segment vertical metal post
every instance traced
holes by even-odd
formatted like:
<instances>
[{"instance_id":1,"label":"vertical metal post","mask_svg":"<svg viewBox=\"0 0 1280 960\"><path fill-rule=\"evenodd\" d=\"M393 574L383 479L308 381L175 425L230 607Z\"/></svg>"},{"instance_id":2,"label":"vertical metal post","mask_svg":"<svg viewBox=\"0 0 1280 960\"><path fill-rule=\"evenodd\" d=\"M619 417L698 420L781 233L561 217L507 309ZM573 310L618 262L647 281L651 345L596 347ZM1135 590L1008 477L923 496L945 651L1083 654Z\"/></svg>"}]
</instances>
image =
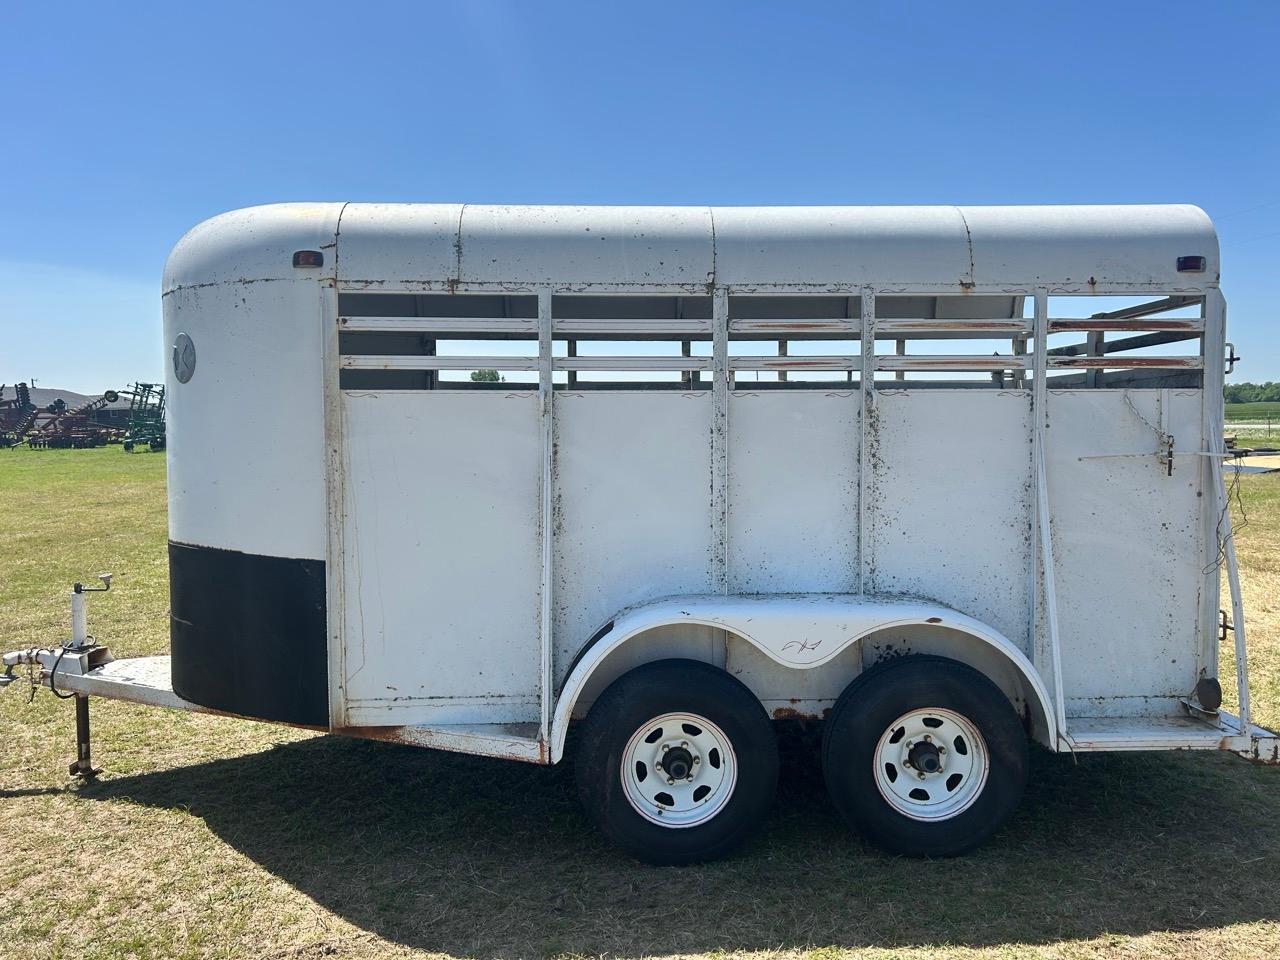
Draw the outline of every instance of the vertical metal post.
<instances>
[{"instance_id":1,"label":"vertical metal post","mask_svg":"<svg viewBox=\"0 0 1280 960\"><path fill-rule=\"evenodd\" d=\"M346 673L345 626L345 533L346 525L345 480L347 469L347 458L344 440L344 416L339 365L340 359L339 291L337 278L339 250L335 248L333 276L320 283L320 312L325 331L321 360L323 368L327 524L326 581L326 612L328 687L328 719L331 729L347 726L345 691Z\"/></svg>"},{"instance_id":2,"label":"vertical metal post","mask_svg":"<svg viewBox=\"0 0 1280 960\"><path fill-rule=\"evenodd\" d=\"M780 339L777 343L779 357L788 357L788 341ZM778 382L786 382L788 378L786 370L778 370Z\"/></svg>"},{"instance_id":3,"label":"vertical metal post","mask_svg":"<svg viewBox=\"0 0 1280 960\"><path fill-rule=\"evenodd\" d=\"M1221 570L1219 546L1220 491L1222 477L1215 464L1225 452L1223 398L1225 332L1221 311L1221 297L1206 297L1201 302L1201 317L1204 327L1201 337L1201 439L1197 449L1208 454L1201 458L1200 473L1202 516L1201 558L1202 582L1200 589L1199 632L1196 661L1196 676L1217 677L1219 658L1218 620L1221 597Z\"/></svg>"},{"instance_id":4,"label":"vertical metal post","mask_svg":"<svg viewBox=\"0 0 1280 960\"><path fill-rule=\"evenodd\" d=\"M70 775L92 780L100 771L92 767L89 707L89 697L84 694L75 694L77 758L68 768Z\"/></svg>"},{"instance_id":5,"label":"vertical metal post","mask_svg":"<svg viewBox=\"0 0 1280 960\"><path fill-rule=\"evenodd\" d=\"M871 480L871 443L876 421L874 404L875 350L875 292L871 286L862 287L860 299L860 391L858 481L858 527L857 560L858 569L857 592L864 595L874 588L871 571L870 524L871 506L868 502L868 491Z\"/></svg>"},{"instance_id":6,"label":"vertical metal post","mask_svg":"<svg viewBox=\"0 0 1280 960\"><path fill-rule=\"evenodd\" d=\"M895 352L898 356L906 356L906 339L896 339ZM894 375L894 379L898 381L904 381L907 373L903 370L897 370Z\"/></svg>"},{"instance_id":7,"label":"vertical metal post","mask_svg":"<svg viewBox=\"0 0 1280 960\"><path fill-rule=\"evenodd\" d=\"M1087 356L1094 357L1100 357L1105 355L1105 331L1091 331L1087 334L1086 347ZM1092 368L1086 371L1086 388L1098 388L1102 383L1102 369Z\"/></svg>"},{"instance_id":8,"label":"vertical metal post","mask_svg":"<svg viewBox=\"0 0 1280 960\"><path fill-rule=\"evenodd\" d=\"M569 370L567 373L567 385L569 389L574 389L577 385L577 370ZM576 340L569 340L567 343L567 357L578 357L577 347L578 345Z\"/></svg>"},{"instance_id":9,"label":"vertical metal post","mask_svg":"<svg viewBox=\"0 0 1280 960\"><path fill-rule=\"evenodd\" d=\"M86 598L81 591L81 585L77 583L71 594L71 626L72 630L71 647L77 649L84 647L88 642L87 623Z\"/></svg>"},{"instance_id":10,"label":"vertical metal post","mask_svg":"<svg viewBox=\"0 0 1280 960\"><path fill-rule=\"evenodd\" d=\"M553 335L552 294L548 288L538 291L539 371L539 406L542 465L540 484L541 513L540 524L541 558L540 615L541 696L540 739L543 744L549 744L552 708L554 656L553 636L554 534L554 399L552 353Z\"/></svg>"},{"instance_id":11,"label":"vertical metal post","mask_svg":"<svg viewBox=\"0 0 1280 960\"><path fill-rule=\"evenodd\" d=\"M729 403L730 373L728 365L728 293L723 287L716 287L713 296L713 395L712 452L712 587L714 592L728 594L730 587L728 558L729 522L728 475L729 467Z\"/></svg>"},{"instance_id":12,"label":"vertical metal post","mask_svg":"<svg viewBox=\"0 0 1280 960\"><path fill-rule=\"evenodd\" d=\"M1048 293L1041 287L1035 295L1034 343L1032 409L1032 450L1035 497L1032 507L1034 521L1032 527L1035 550L1032 567L1030 634L1035 652L1042 649L1038 629L1042 611L1046 626L1042 655L1036 658L1038 668L1048 665L1052 673L1055 722L1054 742L1067 731L1062 675L1056 597L1055 573L1053 557L1045 449L1048 424L1047 391L1047 373ZM1039 604L1043 597L1043 612Z\"/></svg>"},{"instance_id":13,"label":"vertical metal post","mask_svg":"<svg viewBox=\"0 0 1280 960\"><path fill-rule=\"evenodd\" d=\"M1219 289L1206 290L1204 315L1202 422L1206 437L1213 495L1207 498L1213 505L1212 518L1206 518L1207 537L1215 556L1206 574L1215 581L1211 589L1207 582L1202 589L1205 594L1218 595L1220 571L1216 559L1219 548L1225 564L1231 600L1240 734L1247 736L1250 730L1251 716L1245 623L1228 496L1223 474L1224 438L1223 384L1225 377L1225 324L1226 303ZM1214 612L1202 609L1202 618Z\"/></svg>"}]
</instances>

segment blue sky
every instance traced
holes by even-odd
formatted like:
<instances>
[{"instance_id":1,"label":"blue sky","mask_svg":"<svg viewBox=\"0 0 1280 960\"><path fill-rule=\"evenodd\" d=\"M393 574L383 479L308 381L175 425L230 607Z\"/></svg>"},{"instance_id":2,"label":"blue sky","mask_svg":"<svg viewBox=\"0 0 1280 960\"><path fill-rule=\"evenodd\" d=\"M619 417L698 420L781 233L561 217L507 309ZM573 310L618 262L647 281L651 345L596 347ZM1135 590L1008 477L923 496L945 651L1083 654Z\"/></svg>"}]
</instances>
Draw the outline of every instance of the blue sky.
<instances>
[{"instance_id":1,"label":"blue sky","mask_svg":"<svg viewBox=\"0 0 1280 960\"><path fill-rule=\"evenodd\" d=\"M1270 294L1280 247L1280 7L1275 3L671 4L258 2L250 4L8 4L0 14L0 191L0 383L24 379L89 392L161 375L159 277L166 252L188 227L219 211L252 204L297 199L708 204L1195 202L1215 217L1221 237L1231 337L1245 357L1234 379L1280 379L1280 346Z\"/></svg>"}]
</instances>

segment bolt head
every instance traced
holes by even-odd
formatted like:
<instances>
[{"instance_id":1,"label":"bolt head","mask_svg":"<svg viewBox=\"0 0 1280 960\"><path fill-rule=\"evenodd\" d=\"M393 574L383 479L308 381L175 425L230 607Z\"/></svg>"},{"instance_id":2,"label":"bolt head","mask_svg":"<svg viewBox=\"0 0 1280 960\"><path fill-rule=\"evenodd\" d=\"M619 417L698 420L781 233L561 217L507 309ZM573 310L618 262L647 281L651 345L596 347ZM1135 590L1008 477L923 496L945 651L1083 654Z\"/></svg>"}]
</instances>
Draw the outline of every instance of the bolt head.
<instances>
[{"instance_id":1,"label":"bolt head","mask_svg":"<svg viewBox=\"0 0 1280 960\"><path fill-rule=\"evenodd\" d=\"M921 771L919 772L918 773L918 778L922 780L926 778L926 774L922 771Z\"/></svg>"},{"instance_id":2,"label":"bolt head","mask_svg":"<svg viewBox=\"0 0 1280 960\"><path fill-rule=\"evenodd\" d=\"M914 745L914 741L910 740L907 740L904 745L904 749L909 749Z\"/></svg>"},{"instance_id":3,"label":"bolt head","mask_svg":"<svg viewBox=\"0 0 1280 960\"><path fill-rule=\"evenodd\" d=\"M694 778L691 774L690 776L686 777L686 782L690 782L691 784L694 780Z\"/></svg>"},{"instance_id":4,"label":"bolt head","mask_svg":"<svg viewBox=\"0 0 1280 960\"><path fill-rule=\"evenodd\" d=\"M689 745L687 741L681 741L681 747L687 749Z\"/></svg>"},{"instance_id":5,"label":"bolt head","mask_svg":"<svg viewBox=\"0 0 1280 960\"><path fill-rule=\"evenodd\" d=\"M932 742L932 738L931 735L926 734L923 738L925 742Z\"/></svg>"},{"instance_id":6,"label":"bolt head","mask_svg":"<svg viewBox=\"0 0 1280 960\"><path fill-rule=\"evenodd\" d=\"M662 744L661 748L664 753L668 751L669 747L669 745L665 743L663 744Z\"/></svg>"},{"instance_id":7,"label":"bolt head","mask_svg":"<svg viewBox=\"0 0 1280 960\"><path fill-rule=\"evenodd\" d=\"M667 783L670 785L674 785L675 781L674 778L670 777L667 777Z\"/></svg>"},{"instance_id":8,"label":"bolt head","mask_svg":"<svg viewBox=\"0 0 1280 960\"><path fill-rule=\"evenodd\" d=\"M700 763L700 757L696 756L695 756L692 761L695 765Z\"/></svg>"}]
</instances>

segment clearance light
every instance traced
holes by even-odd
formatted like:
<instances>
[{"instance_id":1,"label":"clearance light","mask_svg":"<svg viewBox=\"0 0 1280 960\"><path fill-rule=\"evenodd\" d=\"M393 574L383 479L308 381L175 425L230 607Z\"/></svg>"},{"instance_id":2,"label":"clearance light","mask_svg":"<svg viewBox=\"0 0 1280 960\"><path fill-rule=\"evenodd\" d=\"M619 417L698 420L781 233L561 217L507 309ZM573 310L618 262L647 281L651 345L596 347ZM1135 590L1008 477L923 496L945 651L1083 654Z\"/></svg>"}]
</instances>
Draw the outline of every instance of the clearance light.
<instances>
[{"instance_id":1,"label":"clearance light","mask_svg":"<svg viewBox=\"0 0 1280 960\"><path fill-rule=\"evenodd\" d=\"M1203 272L1206 268L1207 262L1205 256L1181 256L1177 258L1177 272Z\"/></svg>"},{"instance_id":2,"label":"clearance light","mask_svg":"<svg viewBox=\"0 0 1280 960\"><path fill-rule=\"evenodd\" d=\"M324 259L323 255L320 251L308 250L301 250L294 253L292 262L294 267L317 268L323 266Z\"/></svg>"}]
</instances>

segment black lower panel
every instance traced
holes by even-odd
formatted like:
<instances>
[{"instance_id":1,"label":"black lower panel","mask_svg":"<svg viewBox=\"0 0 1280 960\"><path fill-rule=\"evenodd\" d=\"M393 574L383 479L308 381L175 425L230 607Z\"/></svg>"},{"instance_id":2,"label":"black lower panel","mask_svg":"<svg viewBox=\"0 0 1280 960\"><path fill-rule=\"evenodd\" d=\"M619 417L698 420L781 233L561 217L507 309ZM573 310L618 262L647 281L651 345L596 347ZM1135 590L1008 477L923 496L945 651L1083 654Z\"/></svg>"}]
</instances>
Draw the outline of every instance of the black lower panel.
<instances>
[{"instance_id":1,"label":"black lower panel","mask_svg":"<svg viewBox=\"0 0 1280 960\"><path fill-rule=\"evenodd\" d=\"M211 708L257 718L308 725L328 726L326 587L324 561L277 558L169 542L172 678L175 693L187 700Z\"/></svg>"}]
</instances>

